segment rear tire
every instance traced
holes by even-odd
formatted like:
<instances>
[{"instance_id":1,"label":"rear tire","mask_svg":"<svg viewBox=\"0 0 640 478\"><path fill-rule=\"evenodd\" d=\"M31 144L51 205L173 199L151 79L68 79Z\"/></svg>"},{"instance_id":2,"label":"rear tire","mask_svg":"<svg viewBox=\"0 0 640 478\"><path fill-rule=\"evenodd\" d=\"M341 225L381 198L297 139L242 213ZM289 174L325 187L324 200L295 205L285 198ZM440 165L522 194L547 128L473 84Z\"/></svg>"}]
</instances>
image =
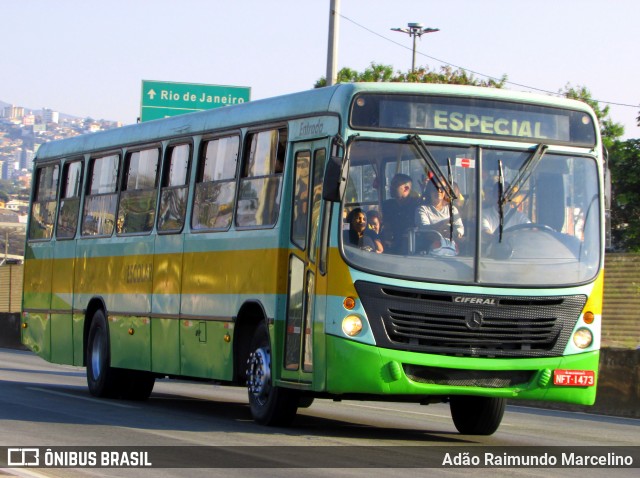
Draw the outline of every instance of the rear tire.
<instances>
[{"instance_id":1,"label":"rear tire","mask_svg":"<svg viewBox=\"0 0 640 478\"><path fill-rule=\"evenodd\" d=\"M94 396L102 398L112 398L118 395L119 391L118 389L119 375L118 371L110 366L110 344L108 327L104 312L98 309L94 314L91 323L87 340L86 355L86 371L88 388L90 393Z\"/></svg>"},{"instance_id":2,"label":"rear tire","mask_svg":"<svg viewBox=\"0 0 640 478\"><path fill-rule=\"evenodd\" d=\"M452 396L450 399L450 408L453 421L457 429L461 434L472 435L491 435L497 430L502 420L504 414L506 403L506 399L502 398L488 397L464 396Z\"/></svg>"},{"instance_id":3,"label":"rear tire","mask_svg":"<svg viewBox=\"0 0 640 478\"><path fill-rule=\"evenodd\" d=\"M279 387L273 386L272 379L271 350L268 330L264 322L258 325L252 339L249 358L247 362L247 383L249 402L252 416L257 423L270 426L286 426L291 424L296 414L299 401L299 395L296 391Z\"/></svg>"},{"instance_id":4,"label":"rear tire","mask_svg":"<svg viewBox=\"0 0 640 478\"><path fill-rule=\"evenodd\" d=\"M92 395L102 398L120 398L132 400L145 400L149 398L155 383L155 375L146 371L120 369L111 367L110 362L110 344L107 320L103 311L98 309L94 314L89 331L86 350L86 359L87 381L89 390Z\"/></svg>"}]
</instances>

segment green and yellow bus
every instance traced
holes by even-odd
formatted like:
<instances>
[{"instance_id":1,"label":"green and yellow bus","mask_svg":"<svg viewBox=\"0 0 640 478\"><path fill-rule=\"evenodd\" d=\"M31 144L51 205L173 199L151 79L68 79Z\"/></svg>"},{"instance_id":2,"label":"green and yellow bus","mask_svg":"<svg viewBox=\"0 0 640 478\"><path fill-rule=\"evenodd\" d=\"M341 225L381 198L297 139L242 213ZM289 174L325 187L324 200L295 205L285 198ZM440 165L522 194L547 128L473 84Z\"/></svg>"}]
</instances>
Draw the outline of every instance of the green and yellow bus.
<instances>
[{"instance_id":1,"label":"green and yellow bus","mask_svg":"<svg viewBox=\"0 0 640 478\"><path fill-rule=\"evenodd\" d=\"M463 434L491 434L499 428L507 398L593 404L596 392L602 307L604 239L603 151L596 116L584 103L553 97L458 85L345 84L139 124L44 144L37 153L26 248L22 328L22 342L47 361L86 367L89 392L98 397L148 399L157 377L204 379L247 387L251 414L260 424L285 425L315 398L449 403L455 427Z\"/></svg>"}]
</instances>

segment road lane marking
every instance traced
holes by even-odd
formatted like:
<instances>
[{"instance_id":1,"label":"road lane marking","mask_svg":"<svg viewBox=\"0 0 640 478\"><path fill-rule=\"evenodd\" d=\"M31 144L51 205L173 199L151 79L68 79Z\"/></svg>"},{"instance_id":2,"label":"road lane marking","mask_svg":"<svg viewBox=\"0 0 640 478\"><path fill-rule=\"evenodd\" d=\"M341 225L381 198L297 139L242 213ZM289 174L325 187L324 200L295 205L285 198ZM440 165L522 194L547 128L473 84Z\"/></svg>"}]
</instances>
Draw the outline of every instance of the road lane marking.
<instances>
[{"instance_id":1,"label":"road lane marking","mask_svg":"<svg viewBox=\"0 0 640 478\"><path fill-rule=\"evenodd\" d=\"M355 404L350 404L351 406L356 407L365 408L384 411L391 412L397 412L417 415L444 418L449 418L449 416L445 415L432 414L428 413L411 411L407 410L381 407L365 405Z\"/></svg>"},{"instance_id":2,"label":"road lane marking","mask_svg":"<svg viewBox=\"0 0 640 478\"><path fill-rule=\"evenodd\" d=\"M102 404L109 405L117 407L134 409L139 407L111 401L93 398L79 396L69 393L55 391L42 388L38 387L27 387L27 389L51 394L65 397L88 401L93 402L98 404Z\"/></svg>"}]
</instances>

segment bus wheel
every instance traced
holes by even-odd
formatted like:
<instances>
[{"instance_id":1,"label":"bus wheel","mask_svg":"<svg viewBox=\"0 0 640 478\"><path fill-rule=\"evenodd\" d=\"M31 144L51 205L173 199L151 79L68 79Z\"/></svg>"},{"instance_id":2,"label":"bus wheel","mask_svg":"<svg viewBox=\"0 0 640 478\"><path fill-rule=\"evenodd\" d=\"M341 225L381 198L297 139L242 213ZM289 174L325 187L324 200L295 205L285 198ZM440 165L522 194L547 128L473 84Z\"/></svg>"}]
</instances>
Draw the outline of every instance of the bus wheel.
<instances>
[{"instance_id":1,"label":"bus wheel","mask_svg":"<svg viewBox=\"0 0 640 478\"><path fill-rule=\"evenodd\" d=\"M497 430L502 420L504 414L506 403L506 399L502 398L466 396L452 396L450 399L450 407L452 418L456 428L461 434L476 435L491 435Z\"/></svg>"},{"instance_id":2,"label":"bus wheel","mask_svg":"<svg viewBox=\"0 0 640 478\"><path fill-rule=\"evenodd\" d=\"M252 339L251 350L247 364L247 381L248 395L251 412L255 421L263 425L278 426L285 426L290 424L295 417L298 406L298 394L294 391L272 385L271 351L268 330L265 324L261 323L257 328Z\"/></svg>"},{"instance_id":3,"label":"bus wheel","mask_svg":"<svg viewBox=\"0 0 640 478\"><path fill-rule=\"evenodd\" d=\"M110 366L110 348L109 337L106 319L103 310L97 310L93 317L89 331L86 349L86 369L88 387L91 394L97 397L115 397L118 393L118 371Z\"/></svg>"}]
</instances>

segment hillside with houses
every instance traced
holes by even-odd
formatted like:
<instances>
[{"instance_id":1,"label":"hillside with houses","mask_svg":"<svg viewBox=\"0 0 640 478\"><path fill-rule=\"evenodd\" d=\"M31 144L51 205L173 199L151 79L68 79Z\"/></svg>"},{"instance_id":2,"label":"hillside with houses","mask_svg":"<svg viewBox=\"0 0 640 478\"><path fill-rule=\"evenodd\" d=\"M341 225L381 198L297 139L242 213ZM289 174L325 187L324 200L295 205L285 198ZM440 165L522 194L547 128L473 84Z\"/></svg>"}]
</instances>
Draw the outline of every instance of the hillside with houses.
<instances>
[{"instance_id":1,"label":"hillside with houses","mask_svg":"<svg viewBox=\"0 0 640 478\"><path fill-rule=\"evenodd\" d=\"M33 161L41 144L50 141L122 126L117 122L74 117L46 108L36 110L0 101L0 264L10 261L20 261L24 253L24 241L33 166Z\"/></svg>"}]
</instances>

